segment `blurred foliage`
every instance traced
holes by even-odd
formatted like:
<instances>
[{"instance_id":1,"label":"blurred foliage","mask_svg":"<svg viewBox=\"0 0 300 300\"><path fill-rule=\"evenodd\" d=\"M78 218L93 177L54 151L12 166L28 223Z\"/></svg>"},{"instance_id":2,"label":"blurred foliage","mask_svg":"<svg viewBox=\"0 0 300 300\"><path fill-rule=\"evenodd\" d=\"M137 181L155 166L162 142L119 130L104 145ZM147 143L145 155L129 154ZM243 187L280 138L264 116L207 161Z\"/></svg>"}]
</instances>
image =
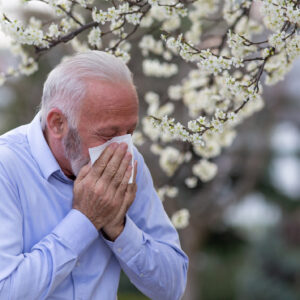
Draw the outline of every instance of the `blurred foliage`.
<instances>
[{"instance_id":1,"label":"blurred foliage","mask_svg":"<svg viewBox=\"0 0 300 300\"><path fill-rule=\"evenodd\" d=\"M121 274L119 287L118 300L147 300L150 299L145 296L131 284L129 280L123 271L122 270Z\"/></svg>"},{"instance_id":2,"label":"blurred foliage","mask_svg":"<svg viewBox=\"0 0 300 300\"><path fill-rule=\"evenodd\" d=\"M149 299L142 295L137 295L133 293L123 293L118 296L118 300L145 300Z\"/></svg>"},{"instance_id":3,"label":"blurred foliage","mask_svg":"<svg viewBox=\"0 0 300 300\"><path fill-rule=\"evenodd\" d=\"M265 238L256 244L253 245L246 262L240 270L239 279L236 286L238 287L238 299L251 300L249 299L274 300L295 300L300 299L299 279L300 279L300 246L290 245L286 240L282 232L270 231Z\"/></svg>"},{"instance_id":4,"label":"blurred foliage","mask_svg":"<svg viewBox=\"0 0 300 300\"><path fill-rule=\"evenodd\" d=\"M268 171L268 166L276 156L273 152L273 157L270 157L264 175L257 184L255 190L264 194L266 200L280 207L282 214L280 222L275 226L269 228L257 239L250 239L238 228L231 228L220 222L214 225L216 229L209 232L204 242L199 259L202 263L198 279L201 284L201 289L198 296L205 300L300 300L300 202L287 196L271 183Z\"/></svg>"}]
</instances>

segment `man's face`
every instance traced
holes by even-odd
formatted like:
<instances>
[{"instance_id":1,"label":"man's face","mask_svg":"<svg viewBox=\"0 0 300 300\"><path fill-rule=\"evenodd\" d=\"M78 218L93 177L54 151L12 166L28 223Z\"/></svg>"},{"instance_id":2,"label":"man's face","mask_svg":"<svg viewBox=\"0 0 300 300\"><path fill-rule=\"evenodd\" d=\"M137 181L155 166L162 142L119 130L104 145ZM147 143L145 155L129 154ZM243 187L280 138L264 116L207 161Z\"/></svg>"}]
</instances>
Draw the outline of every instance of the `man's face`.
<instances>
[{"instance_id":1,"label":"man's face","mask_svg":"<svg viewBox=\"0 0 300 300\"><path fill-rule=\"evenodd\" d=\"M103 144L114 137L126 134L132 134L136 127L138 120L138 101L136 93L134 89L126 84L103 82L95 80L89 80L87 84L87 93L80 110L79 117L78 128L69 128L67 135L62 140L65 156L69 161L74 175L77 176L81 168L90 161L88 149Z\"/></svg>"}]
</instances>

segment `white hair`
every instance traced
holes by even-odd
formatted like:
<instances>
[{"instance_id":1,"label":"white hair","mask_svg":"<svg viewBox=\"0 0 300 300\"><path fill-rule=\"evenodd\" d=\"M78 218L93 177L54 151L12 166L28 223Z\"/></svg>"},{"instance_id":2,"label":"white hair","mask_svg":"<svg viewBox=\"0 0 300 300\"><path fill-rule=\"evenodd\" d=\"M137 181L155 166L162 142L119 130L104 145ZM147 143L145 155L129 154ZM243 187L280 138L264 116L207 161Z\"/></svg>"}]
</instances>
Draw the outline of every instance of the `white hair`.
<instances>
[{"instance_id":1,"label":"white hair","mask_svg":"<svg viewBox=\"0 0 300 300\"><path fill-rule=\"evenodd\" d=\"M119 58L104 52L95 50L77 54L64 60L50 72L47 79L44 84L42 99L40 106L41 124L42 128L44 129L46 125L47 115L52 108L59 108L68 120L70 126L76 129L78 121L78 113L80 105L86 94L86 78L98 79L103 81L128 83L130 86L134 87L132 75L125 63Z\"/></svg>"}]
</instances>

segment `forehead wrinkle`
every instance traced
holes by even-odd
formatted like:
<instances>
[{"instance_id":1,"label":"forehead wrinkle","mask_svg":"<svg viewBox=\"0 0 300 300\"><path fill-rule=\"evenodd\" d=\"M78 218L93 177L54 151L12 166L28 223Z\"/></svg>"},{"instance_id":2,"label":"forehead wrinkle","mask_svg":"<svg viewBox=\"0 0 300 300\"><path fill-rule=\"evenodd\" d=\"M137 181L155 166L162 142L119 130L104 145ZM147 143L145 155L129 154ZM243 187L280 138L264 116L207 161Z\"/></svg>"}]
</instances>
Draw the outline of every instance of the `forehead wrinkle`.
<instances>
[{"instance_id":1,"label":"forehead wrinkle","mask_svg":"<svg viewBox=\"0 0 300 300\"><path fill-rule=\"evenodd\" d=\"M120 105L122 101L118 98L118 94L120 91L123 93L131 94L132 98L132 105L137 105L139 101L138 100L137 93L135 87L131 85L126 82L121 82L117 84L109 81L100 81L96 79L92 79L86 82L86 90L86 94L87 98L91 98L91 99L99 97L99 91L101 94L101 104L108 107L111 106L115 106L116 104ZM113 104L110 102L116 102ZM125 105L128 106L128 103Z\"/></svg>"}]
</instances>

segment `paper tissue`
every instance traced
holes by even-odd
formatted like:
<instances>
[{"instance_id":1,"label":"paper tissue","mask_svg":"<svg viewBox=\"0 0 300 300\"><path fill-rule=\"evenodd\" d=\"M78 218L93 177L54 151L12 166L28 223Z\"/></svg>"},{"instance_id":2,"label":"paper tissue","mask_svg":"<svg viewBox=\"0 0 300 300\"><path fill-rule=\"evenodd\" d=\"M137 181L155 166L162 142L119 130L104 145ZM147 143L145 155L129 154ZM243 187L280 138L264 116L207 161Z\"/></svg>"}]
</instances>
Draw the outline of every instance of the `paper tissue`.
<instances>
[{"instance_id":1,"label":"paper tissue","mask_svg":"<svg viewBox=\"0 0 300 300\"><path fill-rule=\"evenodd\" d=\"M127 135L118 136L111 139L105 143L99 146L91 148L88 149L92 165L98 158L99 158L101 154L107 146L114 142L119 143L119 144L123 142L127 144L128 146L128 150L126 150L132 154L132 162L131 160L132 168L132 173L128 183L133 183L134 167L133 148L132 136L129 134L125 134Z\"/></svg>"}]
</instances>

